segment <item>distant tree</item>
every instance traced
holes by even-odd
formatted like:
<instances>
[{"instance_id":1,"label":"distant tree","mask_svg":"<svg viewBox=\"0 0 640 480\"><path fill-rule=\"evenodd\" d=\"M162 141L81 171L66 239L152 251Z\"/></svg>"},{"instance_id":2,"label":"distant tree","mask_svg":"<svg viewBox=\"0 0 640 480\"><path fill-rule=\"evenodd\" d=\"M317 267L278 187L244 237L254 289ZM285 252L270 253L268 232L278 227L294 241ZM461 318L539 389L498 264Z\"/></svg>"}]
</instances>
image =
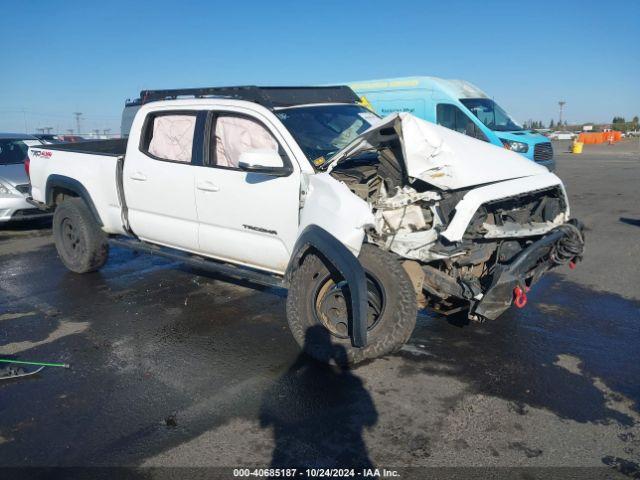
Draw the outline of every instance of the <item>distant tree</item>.
<instances>
[{"instance_id":1,"label":"distant tree","mask_svg":"<svg viewBox=\"0 0 640 480\"><path fill-rule=\"evenodd\" d=\"M617 117L617 116L613 118L612 123L625 123L626 121L624 117Z\"/></svg>"},{"instance_id":2,"label":"distant tree","mask_svg":"<svg viewBox=\"0 0 640 480\"><path fill-rule=\"evenodd\" d=\"M551 119L549 124L549 128L552 129L555 127L555 123L553 119Z\"/></svg>"},{"instance_id":3,"label":"distant tree","mask_svg":"<svg viewBox=\"0 0 640 480\"><path fill-rule=\"evenodd\" d=\"M639 118L637 115L633 117L632 121L634 124L638 124L639 122Z\"/></svg>"}]
</instances>

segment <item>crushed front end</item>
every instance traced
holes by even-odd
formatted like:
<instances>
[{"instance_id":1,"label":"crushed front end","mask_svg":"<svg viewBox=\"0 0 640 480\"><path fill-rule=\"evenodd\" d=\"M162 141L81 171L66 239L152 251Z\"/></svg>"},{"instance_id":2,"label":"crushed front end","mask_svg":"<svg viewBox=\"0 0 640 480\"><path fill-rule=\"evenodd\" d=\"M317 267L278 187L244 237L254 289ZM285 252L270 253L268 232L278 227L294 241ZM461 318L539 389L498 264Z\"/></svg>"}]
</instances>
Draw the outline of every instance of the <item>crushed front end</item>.
<instances>
[{"instance_id":1,"label":"crushed front end","mask_svg":"<svg viewBox=\"0 0 640 480\"><path fill-rule=\"evenodd\" d=\"M415 178L408 175L406 141L397 125L395 130L380 130L380 139L368 142L368 148L347 156L331 170L331 176L342 182L356 195L368 203L375 219L374 225L366 231L366 241L399 256L412 279L421 305L446 314L466 310L473 320L495 319L514 303L524 307L527 292L545 272L559 265L574 264L581 259L584 247L583 227L578 221L569 219L569 208L566 194L560 178L544 170L528 170L519 177L515 171L510 178L499 178L495 181L454 185L473 168L483 168L469 163L468 170L439 167ZM455 136L448 144L468 141ZM501 155L500 149L489 151L495 156ZM500 175L505 176L504 168L496 169ZM449 149L447 155L451 158L455 150ZM443 185L448 180L452 186Z\"/></svg>"}]
</instances>

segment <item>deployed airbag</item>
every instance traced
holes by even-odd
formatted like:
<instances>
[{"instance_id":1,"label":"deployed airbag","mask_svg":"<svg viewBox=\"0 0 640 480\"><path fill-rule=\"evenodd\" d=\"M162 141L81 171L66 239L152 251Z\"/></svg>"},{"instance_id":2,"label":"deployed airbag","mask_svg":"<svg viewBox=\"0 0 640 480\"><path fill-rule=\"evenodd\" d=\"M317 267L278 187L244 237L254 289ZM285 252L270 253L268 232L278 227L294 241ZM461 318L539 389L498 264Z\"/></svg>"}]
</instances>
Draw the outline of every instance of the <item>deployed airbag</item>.
<instances>
[{"instance_id":1,"label":"deployed airbag","mask_svg":"<svg viewBox=\"0 0 640 480\"><path fill-rule=\"evenodd\" d=\"M252 120L240 117L230 116L222 116L217 119L215 131L216 141L216 164L222 166L238 168L239 164L239 159L242 153L251 150L278 150L278 144L268 130L258 123Z\"/></svg>"},{"instance_id":2,"label":"deployed airbag","mask_svg":"<svg viewBox=\"0 0 640 480\"><path fill-rule=\"evenodd\" d=\"M192 115L162 115L154 118L153 131L153 135L148 148L149 153L159 158L168 160L191 163L193 138L195 129L196 116Z\"/></svg>"}]
</instances>

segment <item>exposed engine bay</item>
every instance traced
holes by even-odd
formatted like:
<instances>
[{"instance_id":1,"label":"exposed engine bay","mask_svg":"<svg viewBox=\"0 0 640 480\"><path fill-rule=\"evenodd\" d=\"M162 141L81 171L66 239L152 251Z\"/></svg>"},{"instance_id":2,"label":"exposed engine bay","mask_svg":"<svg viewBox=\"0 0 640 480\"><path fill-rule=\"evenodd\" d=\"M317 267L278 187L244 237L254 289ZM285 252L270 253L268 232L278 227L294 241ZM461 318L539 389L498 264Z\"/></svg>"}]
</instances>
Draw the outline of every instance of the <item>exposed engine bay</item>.
<instances>
[{"instance_id":1,"label":"exposed engine bay","mask_svg":"<svg viewBox=\"0 0 640 480\"><path fill-rule=\"evenodd\" d=\"M352 192L370 205L376 224L366 231L366 240L405 259L405 264L413 263L413 279L421 303L443 313L452 313L470 307L469 316L474 319L497 318L512 302L511 290L506 296L501 291L500 299L481 302L487 293L495 292L499 283L505 283L504 289L521 289L524 293L548 268L580 259L583 247L582 231L577 222L568 223L568 207L563 189L558 185L502 198L480 204L459 241L450 241L442 235L454 218L461 201L469 192L482 185L458 189L441 189L417 178L409 178L405 170L400 140L390 131L386 140L373 148L344 159L330 171L331 176L345 184ZM540 242L556 230L562 232L554 242ZM523 262L525 256L531 261Z\"/></svg>"}]
</instances>

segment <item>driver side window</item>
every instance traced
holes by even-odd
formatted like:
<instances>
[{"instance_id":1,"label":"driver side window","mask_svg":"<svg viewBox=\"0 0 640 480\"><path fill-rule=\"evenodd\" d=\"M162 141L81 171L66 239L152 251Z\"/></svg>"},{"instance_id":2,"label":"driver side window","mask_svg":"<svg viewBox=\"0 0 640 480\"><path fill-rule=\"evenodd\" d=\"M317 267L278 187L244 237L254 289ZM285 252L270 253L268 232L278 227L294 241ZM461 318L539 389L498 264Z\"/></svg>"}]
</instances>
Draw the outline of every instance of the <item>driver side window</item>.
<instances>
[{"instance_id":1,"label":"driver side window","mask_svg":"<svg viewBox=\"0 0 640 480\"><path fill-rule=\"evenodd\" d=\"M480 140L487 141L488 140L483 133L471 119L461 110L457 106L450 104L438 104L436 109L437 119L437 124L466 135Z\"/></svg>"},{"instance_id":2,"label":"driver side window","mask_svg":"<svg viewBox=\"0 0 640 480\"><path fill-rule=\"evenodd\" d=\"M215 123L211 131L211 141L210 145L211 165L229 168L239 168L241 154L251 151L273 151L278 152L279 148L278 142L264 126L255 120L242 116L223 114L215 117Z\"/></svg>"}]
</instances>

